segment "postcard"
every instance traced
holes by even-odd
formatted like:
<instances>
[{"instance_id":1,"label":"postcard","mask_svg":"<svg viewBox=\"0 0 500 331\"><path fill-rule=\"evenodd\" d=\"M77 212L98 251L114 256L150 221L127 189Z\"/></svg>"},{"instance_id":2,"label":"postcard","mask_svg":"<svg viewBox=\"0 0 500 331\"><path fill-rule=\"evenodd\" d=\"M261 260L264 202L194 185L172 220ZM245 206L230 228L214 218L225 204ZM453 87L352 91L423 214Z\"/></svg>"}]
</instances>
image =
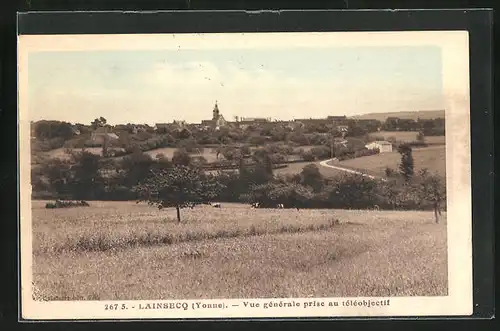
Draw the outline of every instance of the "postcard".
<instances>
[{"instance_id":1,"label":"postcard","mask_svg":"<svg viewBox=\"0 0 500 331\"><path fill-rule=\"evenodd\" d=\"M405 31L397 32L238 33L99 35L22 35L18 36L20 208L21 316L26 320L169 319L414 316L463 315L472 314L472 239L469 68L469 44L467 31Z\"/></svg>"}]
</instances>

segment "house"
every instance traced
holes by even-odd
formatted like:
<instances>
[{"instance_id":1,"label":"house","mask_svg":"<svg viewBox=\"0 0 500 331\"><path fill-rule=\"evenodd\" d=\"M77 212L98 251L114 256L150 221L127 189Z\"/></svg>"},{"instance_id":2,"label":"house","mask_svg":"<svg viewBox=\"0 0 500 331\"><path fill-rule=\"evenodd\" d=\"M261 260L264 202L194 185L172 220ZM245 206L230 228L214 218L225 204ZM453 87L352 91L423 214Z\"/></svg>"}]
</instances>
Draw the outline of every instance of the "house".
<instances>
[{"instance_id":1,"label":"house","mask_svg":"<svg viewBox=\"0 0 500 331\"><path fill-rule=\"evenodd\" d=\"M100 143L100 144L104 143L105 139L107 138L110 140L115 140L119 139L119 136L114 133L107 127L99 127L91 133L91 141L95 143Z\"/></svg>"},{"instance_id":2,"label":"house","mask_svg":"<svg viewBox=\"0 0 500 331\"><path fill-rule=\"evenodd\" d=\"M243 117L237 122L240 123L246 123L250 124L257 123L265 123L270 122L270 118L255 118L247 117Z\"/></svg>"},{"instance_id":3,"label":"house","mask_svg":"<svg viewBox=\"0 0 500 331\"><path fill-rule=\"evenodd\" d=\"M271 122L271 119L269 118L259 118L245 117L241 117L237 123L240 128L245 129L249 127L250 126L257 126Z\"/></svg>"},{"instance_id":4,"label":"house","mask_svg":"<svg viewBox=\"0 0 500 331\"><path fill-rule=\"evenodd\" d=\"M154 131L164 132L168 132L168 131L171 126L171 124L167 123L156 123L154 127Z\"/></svg>"},{"instance_id":5,"label":"house","mask_svg":"<svg viewBox=\"0 0 500 331\"><path fill-rule=\"evenodd\" d=\"M330 124L331 122L332 121L326 118L305 118L303 119L294 119L295 122L300 122L305 125L319 125Z\"/></svg>"},{"instance_id":6,"label":"house","mask_svg":"<svg viewBox=\"0 0 500 331\"><path fill-rule=\"evenodd\" d=\"M343 132L348 132L348 128L350 128L346 125L337 125L336 128L338 131Z\"/></svg>"},{"instance_id":7,"label":"house","mask_svg":"<svg viewBox=\"0 0 500 331\"><path fill-rule=\"evenodd\" d=\"M392 144L390 142L384 141L374 141L364 146L368 149L379 149L380 154L381 153L392 152L393 148Z\"/></svg>"},{"instance_id":8,"label":"house","mask_svg":"<svg viewBox=\"0 0 500 331\"><path fill-rule=\"evenodd\" d=\"M79 135L81 134L80 130L76 127L72 126L72 129L71 127L73 135Z\"/></svg>"}]
</instances>

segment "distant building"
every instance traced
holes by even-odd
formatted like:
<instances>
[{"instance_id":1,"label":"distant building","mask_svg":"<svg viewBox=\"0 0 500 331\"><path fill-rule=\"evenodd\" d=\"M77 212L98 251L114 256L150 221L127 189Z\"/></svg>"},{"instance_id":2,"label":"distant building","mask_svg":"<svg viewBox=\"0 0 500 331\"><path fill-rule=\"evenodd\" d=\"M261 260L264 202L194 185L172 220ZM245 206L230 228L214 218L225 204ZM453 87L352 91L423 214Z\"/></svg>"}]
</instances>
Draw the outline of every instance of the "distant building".
<instances>
[{"instance_id":1,"label":"distant building","mask_svg":"<svg viewBox=\"0 0 500 331\"><path fill-rule=\"evenodd\" d=\"M186 121L182 120L176 121L178 120L174 120L171 126L175 128L176 129L181 130L187 127Z\"/></svg>"},{"instance_id":2,"label":"distant building","mask_svg":"<svg viewBox=\"0 0 500 331\"><path fill-rule=\"evenodd\" d=\"M91 133L91 141L95 143L104 143L105 139L107 138L111 140L115 140L119 139L119 136L114 133L107 127L99 127Z\"/></svg>"},{"instance_id":3,"label":"distant building","mask_svg":"<svg viewBox=\"0 0 500 331\"><path fill-rule=\"evenodd\" d=\"M339 126L343 125L347 125L348 121L347 117L344 115L342 116L328 116L327 118L328 122L333 124L334 125Z\"/></svg>"},{"instance_id":4,"label":"distant building","mask_svg":"<svg viewBox=\"0 0 500 331\"><path fill-rule=\"evenodd\" d=\"M343 132L347 132L348 130L348 126L346 125L337 125L336 128L338 131Z\"/></svg>"},{"instance_id":5,"label":"distant building","mask_svg":"<svg viewBox=\"0 0 500 331\"><path fill-rule=\"evenodd\" d=\"M393 150L392 144L390 142L384 141L374 141L364 146L368 149L379 149L380 153L392 152Z\"/></svg>"},{"instance_id":6,"label":"distant building","mask_svg":"<svg viewBox=\"0 0 500 331\"><path fill-rule=\"evenodd\" d=\"M171 125L172 124L166 123L156 123L154 127L154 131L168 131L168 130Z\"/></svg>"},{"instance_id":7,"label":"distant building","mask_svg":"<svg viewBox=\"0 0 500 331\"><path fill-rule=\"evenodd\" d=\"M269 118L255 118L247 117L243 117L237 122L240 123L244 123L248 124L255 123L266 123L271 121L271 119Z\"/></svg>"},{"instance_id":8,"label":"distant building","mask_svg":"<svg viewBox=\"0 0 500 331\"><path fill-rule=\"evenodd\" d=\"M218 130L222 127L224 127L228 125L228 123L220 112L217 101L216 101L214 106L212 118L211 120L202 120L201 125L205 127L210 127L216 130Z\"/></svg>"},{"instance_id":9,"label":"distant building","mask_svg":"<svg viewBox=\"0 0 500 331\"><path fill-rule=\"evenodd\" d=\"M305 125L316 125L327 124L331 124L332 121L326 118L307 118L305 119L297 119L293 120L296 122L300 122Z\"/></svg>"},{"instance_id":10,"label":"distant building","mask_svg":"<svg viewBox=\"0 0 500 331\"><path fill-rule=\"evenodd\" d=\"M72 133L75 135L79 135L81 134L80 130L76 127L72 126Z\"/></svg>"}]
</instances>

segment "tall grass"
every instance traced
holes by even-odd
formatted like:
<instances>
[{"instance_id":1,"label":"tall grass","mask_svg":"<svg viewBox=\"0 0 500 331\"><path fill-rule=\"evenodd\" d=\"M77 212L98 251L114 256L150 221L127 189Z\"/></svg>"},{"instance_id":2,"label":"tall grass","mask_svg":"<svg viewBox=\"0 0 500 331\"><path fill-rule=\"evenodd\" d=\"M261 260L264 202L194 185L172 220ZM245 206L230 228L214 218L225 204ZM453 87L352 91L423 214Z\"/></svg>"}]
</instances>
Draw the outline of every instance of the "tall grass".
<instances>
[{"instance_id":1,"label":"tall grass","mask_svg":"<svg viewBox=\"0 0 500 331\"><path fill-rule=\"evenodd\" d=\"M39 300L145 300L168 299L365 296L434 296L447 294L447 265L446 220L439 224L434 224L432 212L401 211L313 210L308 211L251 209L237 205L225 206L220 210L197 208L185 212L184 224L175 223L175 211L160 212L152 208L125 202L102 202L93 202L91 208L47 210L42 205L33 209L35 235L33 264L34 296ZM64 247L57 252L49 247ZM341 219L342 223L336 227L336 219Z\"/></svg>"},{"instance_id":2,"label":"tall grass","mask_svg":"<svg viewBox=\"0 0 500 331\"><path fill-rule=\"evenodd\" d=\"M33 236L33 254L60 254L66 252L98 252L122 250L132 248L157 246L196 241L212 240L286 233L297 233L330 229L338 222L336 212L331 210L312 210L292 211L267 209L269 210L256 210L240 204L223 204L223 208L217 209L207 206L202 206L182 211L183 222L179 223L175 220L175 210L171 209L160 211L149 206L130 202L91 202L91 207L64 209L45 209L42 201L34 201Z\"/></svg>"},{"instance_id":3,"label":"tall grass","mask_svg":"<svg viewBox=\"0 0 500 331\"><path fill-rule=\"evenodd\" d=\"M208 232L204 230L172 233L157 233L150 230L143 232L132 233L126 237L115 236L110 233L101 233L97 232L80 235L75 238L68 238L62 243L54 243L51 245L41 247L34 252L39 253L51 253L60 254L66 252L89 252L98 251L103 252L111 250L119 250L131 248L156 246L198 241L224 239L240 237L260 236L265 235L287 233L302 233L312 231L321 231L329 229L340 222L337 220L329 220L325 223L303 225L295 225L287 224L274 228L256 227L254 224L247 228L239 229L221 229Z\"/></svg>"}]
</instances>

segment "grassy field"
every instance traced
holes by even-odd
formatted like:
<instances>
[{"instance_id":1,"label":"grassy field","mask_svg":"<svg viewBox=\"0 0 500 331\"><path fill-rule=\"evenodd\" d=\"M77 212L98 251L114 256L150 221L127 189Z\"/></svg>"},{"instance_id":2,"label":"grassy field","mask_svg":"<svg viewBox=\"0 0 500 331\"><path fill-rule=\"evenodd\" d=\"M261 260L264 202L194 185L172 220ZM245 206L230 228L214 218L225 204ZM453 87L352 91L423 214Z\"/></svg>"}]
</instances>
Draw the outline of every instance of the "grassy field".
<instances>
[{"instance_id":1,"label":"grassy field","mask_svg":"<svg viewBox=\"0 0 500 331\"><path fill-rule=\"evenodd\" d=\"M45 153L43 154L51 158L69 159L69 154L66 153L67 148L58 148ZM98 155L102 155L102 147L87 147L84 149L88 152ZM74 152L79 152L83 150L80 148L69 149L76 151Z\"/></svg>"},{"instance_id":2,"label":"grassy field","mask_svg":"<svg viewBox=\"0 0 500 331\"><path fill-rule=\"evenodd\" d=\"M320 166L318 161L314 161L312 162L302 162L292 163L288 164L286 168L275 169L274 172L275 175L286 175L297 174L301 172L304 167L310 164L314 164L317 165L320 172L323 176L329 178L337 176L344 172L334 169Z\"/></svg>"},{"instance_id":3,"label":"grassy field","mask_svg":"<svg viewBox=\"0 0 500 331\"><path fill-rule=\"evenodd\" d=\"M219 209L204 206L182 211L184 219L181 224L175 223L175 210L158 211L154 208L132 202L90 202L91 207L46 210L42 201L35 201L33 207L33 263L34 283L39 297L49 300L91 300L233 298L364 296L447 295L446 219L435 225L431 212L408 212L337 210L278 210L252 209L245 205L225 204Z\"/></svg>"},{"instance_id":4,"label":"grassy field","mask_svg":"<svg viewBox=\"0 0 500 331\"><path fill-rule=\"evenodd\" d=\"M383 153L375 155L346 160L334 164L339 166L343 166L355 169L365 169L372 173L384 176L386 167L390 167L396 171L401 160L400 154L396 151L389 153ZM413 154L415 170L416 172L425 167L430 171L436 173L444 178L446 174L446 151L445 146L433 146L431 147L413 149Z\"/></svg>"},{"instance_id":5,"label":"grassy field","mask_svg":"<svg viewBox=\"0 0 500 331\"><path fill-rule=\"evenodd\" d=\"M169 147L165 148L162 148L144 152L150 155L154 158L159 154L162 154L167 157L171 159L173 157L174 153L177 149L178 148L174 148ZM202 153L192 153L191 156L201 156L205 157L208 162L214 162L217 160L216 155L216 153L212 152L212 148L205 148ZM220 159L224 159L224 158L221 153L218 158Z\"/></svg>"},{"instance_id":6,"label":"grassy field","mask_svg":"<svg viewBox=\"0 0 500 331\"><path fill-rule=\"evenodd\" d=\"M375 132L370 134L370 136L375 137L382 137L386 140L391 137L394 137L397 141L406 142L411 142L416 141L418 132L408 131L381 131ZM445 136L427 136L423 139L427 144L434 145L445 145Z\"/></svg>"},{"instance_id":7,"label":"grassy field","mask_svg":"<svg viewBox=\"0 0 500 331\"><path fill-rule=\"evenodd\" d=\"M430 145L445 145L446 141L445 136L426 136L425 138L425 142Z\"/></svg>"}]
</instances>

